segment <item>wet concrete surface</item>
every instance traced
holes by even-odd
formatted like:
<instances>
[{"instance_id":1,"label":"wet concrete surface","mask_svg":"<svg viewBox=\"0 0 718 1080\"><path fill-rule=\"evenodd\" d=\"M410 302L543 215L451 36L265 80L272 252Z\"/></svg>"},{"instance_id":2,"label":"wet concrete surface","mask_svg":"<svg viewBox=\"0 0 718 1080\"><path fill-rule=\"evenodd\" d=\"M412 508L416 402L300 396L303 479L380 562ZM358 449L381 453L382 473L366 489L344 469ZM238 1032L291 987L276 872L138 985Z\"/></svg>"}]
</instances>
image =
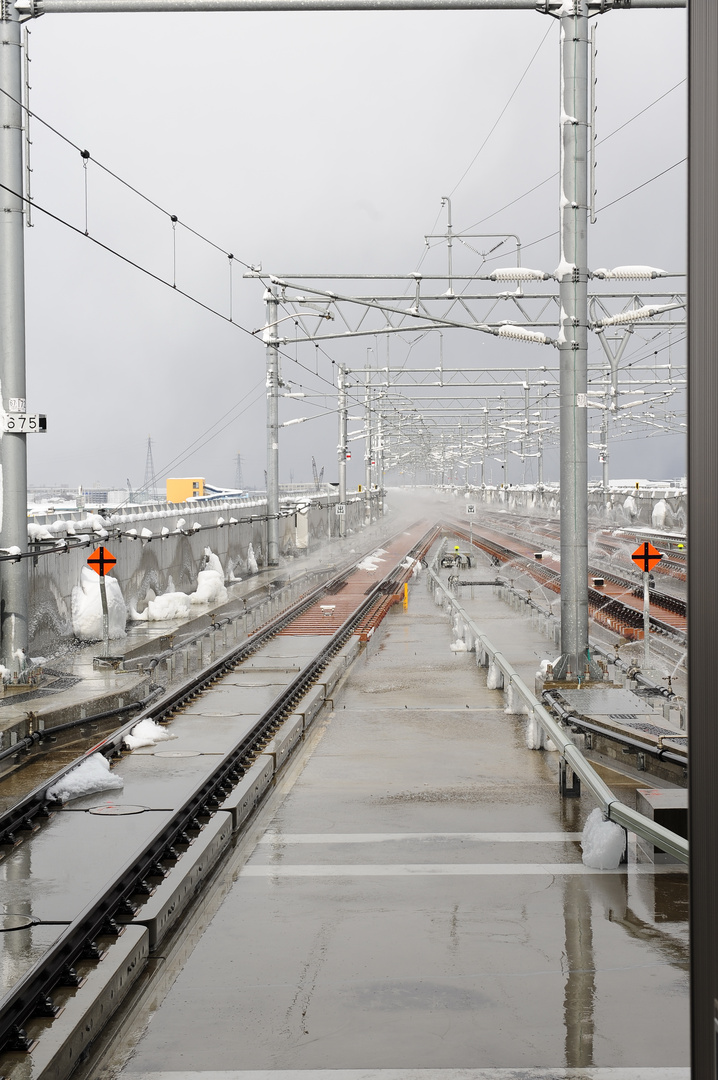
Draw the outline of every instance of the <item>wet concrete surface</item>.
<instances>
[{"instance_id":1,"label":"wet concrete surface","mask_svg":"<svg viewBox=\"0 0 718 1080\"><path fill-rule=\"evenodd\" d=\"M409 610L392 609L373 648L353 668L319 743L221 907L121 1073L125 1080L242 1080L280 1078L484 1078L580 1077L595 1080L684 1080L688 1075L687 880L683 868L639 863L632 843L627 864L615 872L584 868L577 837L594 805L590 797L559 799L556 754L526 750L526 718L507 713L503 692L489 689L473 654L449 651L454 635L448 619L420 583L412 585ZM554 650L528 623L485 588L471 613L530 685L539 659ZM637 783L623 778L617 794L625 800Z\"/></svg>"}]
</instances>

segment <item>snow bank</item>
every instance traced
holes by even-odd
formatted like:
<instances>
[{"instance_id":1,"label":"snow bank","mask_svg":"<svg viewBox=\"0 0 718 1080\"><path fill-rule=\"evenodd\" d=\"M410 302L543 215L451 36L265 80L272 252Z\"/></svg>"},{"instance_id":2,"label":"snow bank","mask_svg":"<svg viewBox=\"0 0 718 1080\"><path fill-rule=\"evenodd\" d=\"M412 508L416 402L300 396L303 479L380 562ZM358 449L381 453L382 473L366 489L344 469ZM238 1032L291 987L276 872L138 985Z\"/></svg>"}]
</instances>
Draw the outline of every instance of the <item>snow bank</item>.
<instances>
[{"instance_id":1,"label":"snow bank","mask_svg":"<svg viewBox=\"0 0 718 1080\"><path fill-rule=\"evenodd\" d=\"M189 596L182 592L169 591L149 601L144 611L140 613L134 610L131 612L133 621L159 621L185 619L189 618L191 611L191 601Z\"/></svg>"},{"instance_id":2,"label":"snow bank","mask_svg":"<svg viewBox=\"0 0 718 1080\"><path fill-rule=\"evenodd\" d=\"M198 573L197 590L189 597L191 604L221 604L227 602L228 594L224 584L224 572L220 560L209 548L205 548L206 568Z\"/></svg>"},{"instance_id":3,"label":"snow bank","mask_svg":"<svg viewBox=\"0 0 718 1080\"><path fill-rule=\"evenodd\" d=\"M460 639L458 639L450 645L451 651L456 652L467 652L468 648L465 642Z\"/></svg>"},{"instance_id":4,"label":"snow bank","mask_svg":"<svg viewBox=\"0 0 718 1080\"><path fill-rule=\"evenodd\" d=\"M583 852L582 860L585 865L598 869L616 869L619 865L626 846L626 836L622 827L613 822L606 820L601 809L595 808L588 817L584 829L581 842Z\"/></svg>"},{"instance_id":5,"label":"snow bank","mask_svg":"<svg viewBox=\"0 0 718 1080\"><path fill-rule=\"evenodd\" d=\"M117 790L123 788L124 780L110 771L110 765L106 758L100 753L96 753L85 759L77 768L72 770L55 785L48 790L47 796L49 800L65 802L86 795L104 791Z\"/></svg>"},{"instance_id":6,"label":"snow bank","mask_svg":"<svg viewBox=\"0 0 718 1080\"><path fill-rule=\"evenodd\" d=\"M630 520L633 520L638 517L639 511L634 496L628 495L623 504L623 508L625 513Z\"/></svg>"},{"instance_id":7,"label":"snow bank","mask_svg":"<svg viewBox=\"0 0 718 1080\"><path fill-rule=\"evenodd\" d=\"M171 733L156 723L150 718L146 718L132 728L130 734L124 737L124 744L128 749L133 750L142 747L153 746L160 742L177 738L176 734Z\"/></svg>"},{"instance_id":8,"label":"snow bank","mask_svg":"<svg viewBox=\"0 0 718 1080\"><path fill-rule=\"evenodd\" d=\"M655 528L663 529L668 525L669 528L672 523L670 519L672 518L671 512L665 499L661 499L655 505L652 512L652 526Z\"/></svg>"},{"instance_id":9,"label":"snow bank","mask_svg":"<svg viewBox=\"0 0 718 1080\"><path fill-rule=\"evenodd\" d=\"M248 548L247 557L247 568L250 573L255 574L258 572L258 564L254 552L252 543L250 543Z\"/></svg>"},{"instance_id":10,"label":"snow bank","mask_svg":"<svg viewBox=\"0 0 718 1080\"><path fill-rule=\"evenodd\" d=\"M88 567L82 567L79 586L75 586L72 591L71 603L73 632L76 638L83 641L101 640L103 636L101 595L99 576ZM119 639L124 637L127 612L119 583L115 578L106 576L105 581L109 620L109 635L111 639Z\"/></svg>"}]
</instances>

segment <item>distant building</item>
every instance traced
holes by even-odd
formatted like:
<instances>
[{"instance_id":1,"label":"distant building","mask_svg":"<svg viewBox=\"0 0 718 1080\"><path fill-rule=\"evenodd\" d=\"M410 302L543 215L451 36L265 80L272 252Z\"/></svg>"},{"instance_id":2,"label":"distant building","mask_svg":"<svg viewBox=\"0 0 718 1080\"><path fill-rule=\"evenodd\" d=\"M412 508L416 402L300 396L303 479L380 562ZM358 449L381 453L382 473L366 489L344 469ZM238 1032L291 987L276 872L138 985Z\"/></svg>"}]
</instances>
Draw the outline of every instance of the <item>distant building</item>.
<instances>
[{"instance_id":1,"label":"distant building","mask_svg":"<svg viewBox=\"0 0 718 1080\"><path fill-rule=\"evenodd\" d=\"M205 482L204 478L192 477L194 478L168 478L166 482L166 493L168 502L177 503L184 503L188 498L197 497L203 497L205 493Z\"/></svg>"}]
</instances>

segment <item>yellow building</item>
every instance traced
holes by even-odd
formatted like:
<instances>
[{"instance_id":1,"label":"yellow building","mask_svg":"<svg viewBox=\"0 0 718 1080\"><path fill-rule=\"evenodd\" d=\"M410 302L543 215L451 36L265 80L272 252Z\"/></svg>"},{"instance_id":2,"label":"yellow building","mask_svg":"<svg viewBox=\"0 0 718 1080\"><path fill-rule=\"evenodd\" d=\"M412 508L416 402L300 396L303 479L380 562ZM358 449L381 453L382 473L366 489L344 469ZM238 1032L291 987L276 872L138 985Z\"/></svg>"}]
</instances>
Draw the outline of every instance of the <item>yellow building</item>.
<instances>
[{"instance_id":1,"label":"yellow building","mask_svg":"<svg viewBox=\"0 0 718 1080\"><path fill-rule=\"evenodd\" d=\"M202 496L204 495L204 478L168 478L166 482L166 493L168 502L177 503L185 502L188 498Z\"/></svg>"}]
</instances>

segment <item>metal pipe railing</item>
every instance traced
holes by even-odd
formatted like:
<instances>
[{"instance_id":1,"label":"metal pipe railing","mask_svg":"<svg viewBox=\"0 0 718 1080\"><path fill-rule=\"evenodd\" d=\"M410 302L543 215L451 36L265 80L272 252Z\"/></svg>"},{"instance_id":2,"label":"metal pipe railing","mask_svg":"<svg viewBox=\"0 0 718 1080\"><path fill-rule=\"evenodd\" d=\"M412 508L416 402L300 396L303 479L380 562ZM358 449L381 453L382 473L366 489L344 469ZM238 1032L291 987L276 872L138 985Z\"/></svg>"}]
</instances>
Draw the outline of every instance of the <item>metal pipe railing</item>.
<instances>
[{"instance_id":1,"label":"metal pipe railing","mask_svg":"<svg viewBox=\"0 0 718 1080\"><path fill-rule=\"evenodd\" d=\"M534 695L508 661L493 645L488 637L479 629L459 602L449 591L434 570L429 569L429 581L442 592L451 609L462 621L475 640L477 659L484 653L501 672L505 688L510 687L525 704L531 717L539 724L545 735L557 748L559 754L571 769L590 790L601 806L607 818L638 834L661 850L686 863L689 859L689 846L688 841L641 814L620 801L602 779L556 720Z\"/></svg>"}]
</instances>

